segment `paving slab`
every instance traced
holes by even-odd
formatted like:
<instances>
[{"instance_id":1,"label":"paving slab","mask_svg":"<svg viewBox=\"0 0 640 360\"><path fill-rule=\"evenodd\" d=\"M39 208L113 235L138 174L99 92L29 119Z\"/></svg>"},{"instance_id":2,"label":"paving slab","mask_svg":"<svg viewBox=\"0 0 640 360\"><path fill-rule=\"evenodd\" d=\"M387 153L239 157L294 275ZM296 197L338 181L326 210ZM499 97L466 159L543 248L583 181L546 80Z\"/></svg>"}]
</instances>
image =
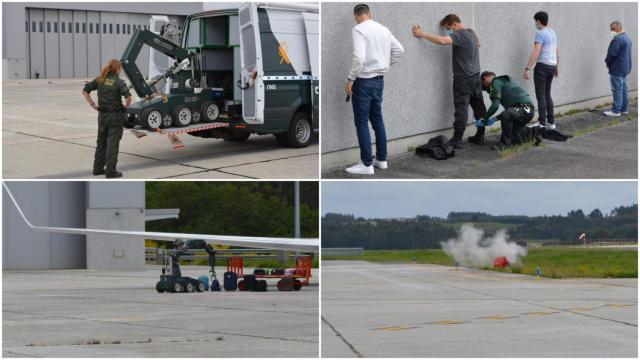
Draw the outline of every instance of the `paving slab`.
<instances>
[{"instance_id":1,"label":"paving slab","mask_svg":"<svg viewBox=\"0 0 640 360\"><path fill-rule=\"evenodd\" d=\"M445 266L413 264L380 264L361 261L322 261L322 357L487 357L637 357L638 315L638 279L616 279L610 282L606 279L574 279L560 280Z\"/></svg>"},{"instance_id":2,"label":"paving slab","mask_svg":"<svg viewBox=\"0 0 640 360\"><path fill-rule=\"evenodd\" d=\"M86 105L80 93L85 80L73 79L69 80L3 80L3 102L2 119L3 141L3 178L55 178L92 179L91 168L96 141L97 113ZM310 146L303 149L284 148L278 145L273 136L252 135L246 142L228 142L218 139L203 139L186 134L178 136L186 147L174 150L167 137L157 133L138 139L126 129L120 147L119 168L127 178L188 178L190 173L199 173L200 178L237 178L318 179L319 149L318 133L314 136ZM239 166L249 168L235 174L223 168ZM267 167L260 164L276 160ZM256 163L256 169L250 168Z\"/></svg>"},{"instance_id":3,"label":"paving slab","mask_svg":"<svg viewBox=\"0 0 640 360\"><path fill-rule=\"evenodd\" d=\"M487 145L481 146L465 143L462 150L456 150L455 157L442 161L419 157L412 152L389 156L389 170L377 170L373 176L352 175L345 172L344 166L323 171L322 178L463 178L467 179L488 178L529 179L533 178L554 179L636 179L638 171L638 138L637 103L630 108L630 115L618 119L608 118L597 112L583 112L564 116L557 120L558 129L567 134L576 134L580 135L563 142L544 140L542 145L512 156L503 158L489 147L499 140L499 132L487 134ZM423 143L429 140L426 136Z\"/></svg>"},{"instance_id":4,"label":"paving slab","mask_svg":"<svg viewBox=\"0 0 640 360\"><path fill-rule=\"evenodd\" d=\"M268 357L319 357L319 296L316 271L310 285L297 292L278 292L274 280L269 280L269 289L266 293L242 292L212 292L173 294L156 292L154 287L161 269L156 266L148 266L144 272L125 272L80 270L26 271L3 271L3 357ZM183 274L194 277L207 274L207 267L183 266Z\"/></svg>"}]
</instances>

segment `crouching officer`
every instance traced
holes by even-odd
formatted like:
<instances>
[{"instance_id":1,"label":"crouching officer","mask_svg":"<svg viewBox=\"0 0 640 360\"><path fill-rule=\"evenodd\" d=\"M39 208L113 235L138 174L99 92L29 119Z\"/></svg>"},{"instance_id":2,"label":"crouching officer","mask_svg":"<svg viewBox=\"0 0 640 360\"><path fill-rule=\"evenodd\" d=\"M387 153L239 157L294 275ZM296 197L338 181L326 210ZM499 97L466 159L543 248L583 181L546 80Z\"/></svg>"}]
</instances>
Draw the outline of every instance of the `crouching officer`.
<instances>
[{"instance_id":1,"label":"crouching officer","mask_svg":"<svg viewBox=\"0 0 640 360\"><path fill-rule=\"evenodd\" d=\"M122 177L122 173L116 171L116 167L120 141L122 137L124 123L128 109L131 103L131 95L125 82L119 78L121 70L120 60L112 59L102 68L99 77L85 84L82 94L91 107L99 112L98 121L98 135L93 167L93 175L104 175L108 178L115 178ZM96 89L98 93L98 104L97 106L89 94ZM125 98L125 104L123 107L121 97Z\"/></svg>"},{"instance_id":2,"label":"crouching officer","mask_svg":"<svg viewBox=\"0 0 640 360\"><path fill-rule=\"evenodd\" d=\"M510 79L509 75L497 76L492 72L486 71L481 74L481 81L483 89L489 93L491 101L491 105L485 117L477 122L478 128L478 134L468 141L479 145L484 144L484 126L490 126L497 120L501 121L502 134L500 142L491 148L495 150L501 150L507 147L523 143L532 140L531 132L527 130L526 125L533 119L534 113L534 107L530 98L526 91ZM492 116L498 109L501 104L505 110L493 119Z\"/></svg>"}]
</instances>

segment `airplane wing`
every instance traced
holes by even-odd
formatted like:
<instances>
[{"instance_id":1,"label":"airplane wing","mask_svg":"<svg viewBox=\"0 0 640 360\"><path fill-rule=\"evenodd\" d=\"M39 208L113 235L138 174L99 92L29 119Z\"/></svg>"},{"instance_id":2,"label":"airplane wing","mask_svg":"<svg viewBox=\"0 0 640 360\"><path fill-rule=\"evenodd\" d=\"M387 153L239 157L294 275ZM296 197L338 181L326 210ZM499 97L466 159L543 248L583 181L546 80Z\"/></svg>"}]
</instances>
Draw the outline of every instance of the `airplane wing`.
<instances>
[{"instance_id":1,"label":"airplane wing","mask_svg":"<svg viewBox=\"0 0 640 360\"><path fill-rule=\"evenodd\" d=\"M71 234L90 235L88 234L102 235L136 237L141 239L164 240L170 241L181 240L203 240L221 245L262 248L267 249L312 252L317 253L319 248L319 239L282 238L233 236L177 233L133 231L70 228L35 226L27 219L5 182L3 182L3 186L25 223L33 230L46 232Z\"/></svg>"}]
</instances>

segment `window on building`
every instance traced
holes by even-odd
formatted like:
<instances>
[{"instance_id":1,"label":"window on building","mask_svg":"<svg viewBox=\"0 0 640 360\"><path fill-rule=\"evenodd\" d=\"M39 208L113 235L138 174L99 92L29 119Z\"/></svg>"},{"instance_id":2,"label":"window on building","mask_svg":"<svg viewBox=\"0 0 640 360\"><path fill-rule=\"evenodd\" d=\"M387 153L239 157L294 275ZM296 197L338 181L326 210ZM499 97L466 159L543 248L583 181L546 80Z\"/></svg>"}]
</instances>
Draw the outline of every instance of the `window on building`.
<instances>
[{"instance_id":1,"label":"window on building","mask_svg":"<svg viewBox=\"0 0 640 360\"><path fill-rule=\"evenodd\" d=\"M86 23L82 23L82 33L86 33Z\"/></svg>"},{"instance_id":2,"label":"window on building","mask_svg":"<svg viewBox=\"0 0 640 360\"><path fill-rule=\"evenodd\" d=\"M113 34L113 25L111 22L109 25L109 33L112 34Z\"/></svg>"},{"instance_id":3,"label":"window on building","mask_svg":"<svg viewBox=\"0 0 640 360\"><path fill-rule=\"evenodd\" d=\"M89 33L92 34L93 32L93 23L89 23Z\"/></svg>"},{"instance_id":4,"label":"window on building","mask_svg":"<svg viewBox=\"0 0 640 360\"><path fill-rule=\"evenodd\" d=\"M35 32L36 32L36 22L34 21L32 21L32 30L30 31Z\"/></svg>"},{"instance_id":5,"label":"window on building","mask_svg":"<svg viewBox=\"0 0 640 360\"><path fill-rule=\"evenodd\" d=\"M80 33L80 26L79 28L80 24L79 23L75 23L76 27L75 25L75 33Z\"/></svg>"},{"instance_id":6,"label":"window on building","mask_svg":"<svg viewBox=\"0 0 640 360\"><path fill-rule=\"evenodd\" d=\"M120 23L116 24L116 34L119 34L120 32L120 24L118 24Z\"/></svg>"},{"instance_id":7,"label":"window on building","mask_svg":"<svg viewBox=\"0 0 640 360\"><path fill-rule=\"evenodd\" d=\"M73 29L72 22L68 22L68 33L73 33Z\"/></svg>"},{"instance_id":8,"label":"window on building","mask_svg":"<svg viewBox=\"0 0 640 360\"><path fill-rule=\"evenodd\" d=\"M43 21L40 21L39 24L39 32L42 32L40 33L44 32L44 26Z\"/></svg>"},{"instance_id":9,"label":"window on building","mask_svg":"<svg viewBox=\"0 0 640 360\"><path fill-rule=\"evenodd\" d=\"M50 33L51 31L51 22L47 22L47 32Z\"/></svg>"},{"instance_id":10,"label":"window on building","mask_svg":"<svg viewBox=\"0 0 640 360\"><path fill-rule=\"evenodd\" d=\"M65 22L61 22L61 33L65 33L65 28L66 30L65 26L66 24Z\"/></svg>"},{"instance_id":11,"label":"window on building","mask_svg":"<svg viewBox=\"0 0 640 360\"><path fill-rule=\"evenodd\" d=\"M96 34L99 34L100 32L100 27L99 25L101 24L97 23L95 25Z\"/></svg>"},{"instance_id":12,"label":"window on building","mask_svg":"<svg viewBox=\"0 0 640 360\"><path fill-rule=\"evenodd\" d=\"M53 23L54 27L54 33L58 33L58 22L55 22Z\"/></svg>"},{"instance_id":13,"label":"window on building","mask_svg":"<svg viewBox=\"0 0 640 360\"><path fill-rule=\"evenodd\" d=\"M129 24L127 24L127 33L130 34L131 34L131 25Z\"/></svg>"},{"instance_id":14,"label":"window on building","mask_svg":"<svg viewBox=\"0 0 640 360\"><path fill-rule=\"evenodd\" d=\"M29 23L27 20L25 23L25 32L29 32Z\"/></svg>"}]
</instances>

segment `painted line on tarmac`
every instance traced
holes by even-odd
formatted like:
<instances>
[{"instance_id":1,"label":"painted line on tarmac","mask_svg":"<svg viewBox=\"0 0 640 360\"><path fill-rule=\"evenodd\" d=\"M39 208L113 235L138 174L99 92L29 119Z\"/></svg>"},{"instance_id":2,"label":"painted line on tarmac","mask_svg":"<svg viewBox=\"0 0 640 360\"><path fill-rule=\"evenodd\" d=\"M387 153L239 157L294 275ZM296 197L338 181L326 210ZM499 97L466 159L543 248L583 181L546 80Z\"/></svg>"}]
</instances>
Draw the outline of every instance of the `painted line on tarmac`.
<instances>
[{"instance_id":1,"label":"painted line on tarmac","mask_svg":"<svg viewBox=\"0 0 640 360\"><path fill-rule=\"evenodd\" d=\"M407 330L419 328L420 327L414 326L390 326L388 327L384 327L372 329L373 330L396 331Z\"/></svg>"},{"instance_id":2,"label":"painted line on tarmac","mask_svg":"<svg viewBox=\"0 0 640 360\"><path fill-rule=\"evenodd\" d=\"M324 316L321 316L323 322L327 324L331 329L347 346L357 357L361 358L365 357L348 341L347 341L345 337L330 323L326 320Z\"/></svg>"}]
</instances>

